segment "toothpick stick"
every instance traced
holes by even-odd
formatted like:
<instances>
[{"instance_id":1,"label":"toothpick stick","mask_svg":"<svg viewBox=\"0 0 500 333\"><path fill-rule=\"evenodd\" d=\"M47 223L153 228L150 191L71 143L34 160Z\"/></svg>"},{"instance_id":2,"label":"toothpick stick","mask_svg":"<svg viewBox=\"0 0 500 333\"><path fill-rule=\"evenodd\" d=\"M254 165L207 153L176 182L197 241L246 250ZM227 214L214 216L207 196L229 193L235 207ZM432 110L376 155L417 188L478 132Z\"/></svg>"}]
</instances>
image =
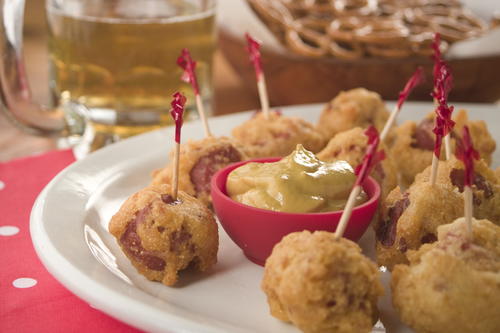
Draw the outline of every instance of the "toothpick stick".
<instances>
[{"instance_id":1,"label":"toothpick stick","mask_svg":"<svg viewBox=\"0 0 500 333\"><path fill-rule=\"evenodd\" d=\"M439 157L434 154L433 153L433 157L431 167L431 184L434 185L435 185L437 177L439 162Z\"/></svg>"},{"instance_id":2,"label":"toothpick stick","mask_svg":"<svg viewBox=\"0 0 500 333\"><path fill-rule=\"evenodd\" d=\"M470 186L464 186L464 214L469 234L470 236L472 233L472 227L473 207L473 199L472 190Z\"/></svg>"},{"instance_id":3,"label":"toothpick stick","mask_svg":"<svg viewBox=\"0 0 500 333\"><path fill-rule=\"evenodd\" d=\"M393 109L380 135L380 139L383 143L390 129L394 124L397 116L403 105L405 101L414 88L424 81L423 67L418 67L414 74L412 76L407 82L403 90L399 94L398 101L396 105Z\"/></svg>"},{"instance_id":4,"label":"toothpick stick","mask_svg":"<svg viewBox=\"0 0 500 333\"><path fill-rule=\"evenodd\" d=\"M181 131L183 120L183 116L184 108L186 101L186 97L177 91L173 96L173 99L171 103L172 108L170 112L173 119L175 123L175 143L174 162L174 166L172 180L172 198L177 201L178 190L179 168L180 143L181 139Z\"/></svg>"},{"instance_id":5,"label":"toothpick stick","mask_svg":"<svg viewBox=\"0 0 500 333\"><path fill-rule=\"evenodd\" d=\"M213 136L213 135L210 130L208 122L204 108L204 105L200 94L196 94L195 96L198 112L204 128L204 132L206 137L210 137Z\"/></svg>"},{"instance_id":6,"label":"toothpick stick","mask_svg":"<svg viewBox=\"0 0 500 333\"><path fill-rule=\"evenodd\" d=\"M463 126L462 139L458 138L457 141L456 154L458 159L462 161L464 165L464 212L465 218L468 228L469 235L472 237L472 228L473 206L473 196L471 187L474 181L474 160L479 160L479 153L474 149L469 130L467 126Z\"/></svg>"},{"instance_id":7,"label":"toothpick stick","mask_svg":"<svg viewBox=\"0 0 500 333\"><path fill-rule=\"evenodd\" d=\"M262 112L264 112L265 117L269 118L270 107L269 106L269 102L265 80L265 77L263 72L262 65L260 50L261 43L247 33L245 34L247 41L247 51L249 52L250 60L253 63L256 74L257 84L261 106Z\"/></svg>"},{"instance_id":8,"label":"toothpick stick","mask_svg":"<svg viewBox=\"0 0 500 333\"><path fill-rule=\"evenodd\" d=\"M340 220L335 232L335 237L338 238L342 237L344 233L351 215L357 198L361 192L362 188L361 184L356 186L354 186L350 193L348 200L344 209Z\"/></svg>"},{"instance_id":9,"label":"toothpick stick","mask_svg":"<svg viewBox=\"0 0 500 333\"><path fill-rule=\"evenodd\" d=\"M184 70L183 74L180 78L184 81L191 84L195 95L195 99L199 115L203 125L206 138L207 137L212 136L207 119L205 111L204 106L200 93L195 70L196 68L196 62L192 59L188 49L184 48L181 53L177 60L177 64Z\"/></svg>"},{"instance_id":10,"label":"toothpick stick","mask_svg":"<svg viewBox=\"0 0 500 333\"><path fill-rule=\"evenodd\" d=\"M368 144L364 158L362 163L356 168L355 172L357 176L356 181L350 194L335 232L335 238L339 238L342 237L346 228L356 201L356 199L359 195L362 189L362 185L364 181L369 174L374 165L385 158L384 152L382 151L377 152L377 148L380 141L380 138L375 127L371 126L364 132L368 137Z\"/></svg>"},{"instance_id":11,"label":"toothpick stick","mask_svg":"<svg viewBox=\"0 0 500 333\"><path fill-rule=\"evenodd\" d=\"M384 141L390 129L393 125L399 112L400 109L397 104L393 109L388 119L385 124L380 136L382 142L383 141Z\"/></svg>"},{"instance_id":12,"label":"toothpick stick","mask_svg":"<svg viewBox=\"0 0 500 333\"><path fill-rule=\"evenodd\" d=\"M176 142L175 147L174 159L173 164L174 162L174 167L172 181L172 196L173 200L177 200L178 191L179 175L179 163L180 147L180 143Z\"/></svg>"},{"instance_id":13,"label":"toothpick stick","mask_svg":"<svg viewBox=\"0 0 500 333\"><path fill-rule=\"evenodd\" d=\"M267 89L264 74L262 73L257 81L259 96L261 107L263 111L266 118L269 118L270 107L267 93Z\"/></svg>"}]
</instances>

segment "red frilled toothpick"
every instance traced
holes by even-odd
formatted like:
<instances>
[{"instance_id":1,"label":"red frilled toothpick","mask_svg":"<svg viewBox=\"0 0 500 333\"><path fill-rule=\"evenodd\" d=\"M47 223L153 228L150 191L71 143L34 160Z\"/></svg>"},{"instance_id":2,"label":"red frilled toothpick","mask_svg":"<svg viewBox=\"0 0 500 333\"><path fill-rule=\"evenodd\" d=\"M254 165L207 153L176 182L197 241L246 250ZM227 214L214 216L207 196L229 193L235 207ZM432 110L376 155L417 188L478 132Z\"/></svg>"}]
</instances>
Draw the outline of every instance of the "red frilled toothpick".
<instances>
[{"instance_id":1,"label":"red frilled toothpick","mask_svg":"<svg viewBox=\"0 0 500 333\"><path fill-rule=\"evenodd\" d=\"M266 118L270 117L269 116L269 102L265 80L264 72L263 71L260 50L261 43L246 33L245 35L247 42L247 50L249 54L250 60L254 67L256 73L257 83L260 101L262 110Z\"/></svg>"},{"instance_id":2,"label":"red frilled toothpick","mask_svg":"<svg viewBox=\"0 0 500 333\"><path fill-rule=\"evenodd\" d=\"M440 49L441 41L440 34L436 32L432 47L434 52L432 57L434 61L433 74L433 78L434 88L432 94L434 98L434 104L438 107L447 103L448 95L452 88L453 78L450 70L446 62L442 59L442 55ZM451 151L450 138L448 134L444 136L446 158L448 161L451 157Z\"/></svg>"},{"instance_id":3,"label":"red frilled toothpick","mask_svg":"<svg viewBox=\"0 0 500 333\"><path fill-rule=\"evenodd\" d=\"M403 90L399 94L398 102L392 111L389 118L386 122L379 139L383 142L385 139L390 129L393 125L400 110L405 101L414 88L423 82L425 78L424 77L423 68L419 66L412 76L407 82Z\"/></svg>"},{"instance_id":4,"label":"red frilled toothpick","mask_svg":"<svg viewBox=\"0 0 500 333\"><path fill-rule=\"evenodd\" d=\"M448 141L447 156L450 152L449 141L446 140L453 128L455 123L451 118L454 108L447 105L447 99L450 87L451 87L451 74L445 63L440 68L440 72L438 76L437 83L433 94L438 102L436 109L436 113L435 126L433 130L435 137L435 144L432 164L431 179L431 183L435 185L437 174L438 164L440 156L442 140L445 138L445 146Z\"/></svg>"},{"instance_id":5,"label":"red frilled toothpick","mask_svg":"<svg viewBox=\"0 0 500 333\"><path fill-rule=\"evenodd\" d=\"M205 133L207 137L212 135L210 131L203 104L200 93L195 70L196 68L196 63L191 57L190 53L188 49L184 48L181 53L177 60L177 64L183 69L183 74L181 78L184 81L188 83L192 86L195 96L196 103L199 115L203 124Z\"/></svg>"},{"instance_id":6,"label":"red frilled toothpick","mask_svg":"<svg viewBox=\"0 0 500 333\"><path fill-rule=\"evenodd\" d=\"M196 62L192 60L190 53L188 49L184 48L181 53L177 60L177 64L184 70L183 74L180 78L185 82L190 83L196 96L199 95L199 88L197 80L195 71L196 67Z\"/></svg>"},{"instance_id":7,"label":"red frilled toothpick","mask_svg":"<svg viewBox=\"0 0 500 333\"><path fill-rule=\"evenodd\" d=\"M181 130L183 122L183 118L184 108L186 101L186 97L177 91L173 96L173 99L171 103L172 108L170 112L173 119L175 123L175 142L174 165L172 185L172 196L174 200L177 200L178 189L179 169L180 142L181 140Z\"/></svg>"},{"instance_id":8,"label":"red frilled toothpick","mask_svg":"<svg viewBox=\"0 0 500 333\"><path fill-rule=\"evenodd\" d=\"M374 166L385 158L385 155L383 151L376 151L380 142L380 138L378 132L374 126L370 126L365 132L368 138L368 144L364 158L361 164L356 167L355 173L357 177L356 181L350 194L338 225L335 232L335 237L337 238L342 237L349 221L356 199L362 190L362 185Z\"/></svg>"},{"instance_id":9,"label":"red frilled toothpick","mask_svg":"<svg viewBox=\"0 0 500 333\"><path fill-rule=\"evenodd\" d=\"M451 114L453 110L453 107L449 107L446 105L439 105L436 110L437 116L436 114L435 125L433 131L435 135L435 143L433 157L432 162L431 179L431 183L435 184L437 176L438 168L438 163L440 158L441 146L443 138L444 137L449 134L455 123L451 119Z\"/></svg>"},{"instance_id":10,"label":"red frilled toothpick","mask_svg":"<svg viewBox=\"0 0 500 333\"><path fill-rule=\"evenodd\" d=\"M463 162L464 166L464 213L469 232L469 235L472 235L472 227L473 205L473 197L471 187L474 181L474 160L479 160L479 153L474 149L468 127L464 125L463 129L462 138L457 139L456 156Z\"/></svg>"}]
</instances>

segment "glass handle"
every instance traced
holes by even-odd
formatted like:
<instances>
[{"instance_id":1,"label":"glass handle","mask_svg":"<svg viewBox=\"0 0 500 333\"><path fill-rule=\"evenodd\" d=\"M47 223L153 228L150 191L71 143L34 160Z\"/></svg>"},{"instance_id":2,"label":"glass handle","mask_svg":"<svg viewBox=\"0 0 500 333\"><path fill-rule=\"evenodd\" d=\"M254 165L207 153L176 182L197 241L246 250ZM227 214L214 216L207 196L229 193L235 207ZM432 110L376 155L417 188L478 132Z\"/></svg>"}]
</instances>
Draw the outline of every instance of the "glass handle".
<instances>
[{"instance_id":1,"label":"glass handle","mask_svg":"<svg viewBox=\"0 0 500 333\"><path fill-rule=\"evenodd\" d=\"M53 110L48 110L44 109L39 105L33 102L31 91L29 85L23 60L22 45L22 36L24 12L25 0L0 0L0 81L1 97L3 104L3 109L8 118L24 129L32 133L46 136L63 134L68 129L68 124L64 111L64 107Z\"/></svg>"}]
</instances>

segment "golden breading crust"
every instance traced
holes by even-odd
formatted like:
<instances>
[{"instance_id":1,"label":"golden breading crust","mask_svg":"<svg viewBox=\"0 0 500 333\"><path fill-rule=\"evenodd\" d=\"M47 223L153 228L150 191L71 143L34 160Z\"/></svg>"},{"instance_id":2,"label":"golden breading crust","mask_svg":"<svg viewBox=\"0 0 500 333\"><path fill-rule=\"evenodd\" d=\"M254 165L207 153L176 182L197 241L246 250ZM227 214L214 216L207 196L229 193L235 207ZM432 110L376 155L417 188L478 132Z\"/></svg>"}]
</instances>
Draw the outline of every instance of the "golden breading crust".
<instances>
[{"instance_id":1,"label":"golden breading crust","mask_svg":"<svg viewBox=\"0 0 500 333\"><path fill-rule=\"evenodd\" d=\"M407 187L413 183L415 176L431 164L435 137L432 131L434 124L435 113L430 113L418 124L410 121L404 123L395 130L394 139L391 149L391 153L395 159L395 163L400 173L402 186ZM463 125L468 125L473 143L480 155L489 165L492 160L492 155L496 148L496 144L488 130L485 122L481 120L477 121L469 121L466 110L460 110L453 118L456 124L451 135L451 150L455 152L456 137L461 137ZM444 144L443 142L441 155L443 160L445 157Z\"/></svg>"},{"instance_id":2,"label":"golden breading crust","mask_svg":"<svg viewBox=\"0 0 500 333\"><path fill-rule=\"evenodd\" d=\"M366 151L368 139L364 132L359 126L355 128L339 133L332 138L324 149L316 155L318 158L324 161L328 161L345 160L355 169L362 161ZM381 186L382 192L381 201L385 199L389 192L397 186L397 172L389 152L381 144L380 148L385 150L386 155L385 159L373 169L371 175Z\"/></svg>"},{"instance_id":3,"label":"golden breading crust","mask_svg":"<svg viewBox=\"0 0 500 333\"><path fill-rule=\"evenodd\" d=\"M411 327L418 333L493 333L500 332L500 318L499 314L500 296L500 228L487 220L473 220L473 241L469 240L465 220L461 218L450 224L438 227L438 242L424 245L417 251L410 251L408 255L410 265L397 265L392 272L391 286L393 303L403 322Z\"/></svg>"},{"instance_id":4,"label":"golden breading crust","mask_svg":"<svg viewBox=\"0 0 500 333\"><path fill-rule=\"evenodd\" d=\"M381 132L389 116L389 113L379 94L370 91L363 88L357 88L348 91L344 91L340 93L327 104L321 114L319 120L317 127L320 132L328 139L332 138L336 134L358 126L364 128L373 125Z\"/></svg>"},{"instance_id":5,"label":"golden breading crust","mask_svg":"<svg viewBox=\"0 0 500 333\"><path fill-rule=\"evenodd\" d=\"M321 150L326 143L325 138L315 129L313 125L302 119L297 117L287 117L275 111L269 113L269 119L266 118L263 112L259 112L250 119L233 129L232 133L234 140L240 144L244 149L249 158L278 157L283 157L288 155L295 150L297 144L302 144L306 149L315 153Z\"/></svg>"},{"instance_id":6,"label":"golden breading crust","mask_svg":"<svg viewBox=\"0 0 500 333\"><path fill-rule=\"evenodd\" d=\"M416 175L421 172L432 163L432 158L434 142L434 137L431 137L430 142L426 139L421 143L426 145L425 149L416 146L418 142L416 141L415 134L417 131L417 123L410 121L408 121L397 127L394 132L394 141L389 154L395 158L393 160L396 165L400 176L400 184L406 188L412 184ZM433 126L431 122L430 129ZM427 122L430 120L425 120L423 121Z\"/></svg>"},{"instance_id":7,"label":"golden breading crust","mask_svg":"<svg viewBox=\"0 0 500 333\"><path fill-rule=\"evenodd\" d=\"M159 281L166 285L174 285L178 278L178 273L192 263L201 271L205 271L212 267L217 261L218 242L218 228L212 213L199 201L184 192L179 191L177 202L170 196L171 188L167 185L153 185L142 190L129 197L110 221L109 228L110 233L115 237L123 252L139 272L150 280Z\"/></svg>"},{"instance_id":8,"label":"golden breading crust","mask_svg":"<svg viewBox=\"0 0 500 333\"><path fill-rule=\"evenodd\" d=\"M271 314L277 318L291 322L303 331L312 333L329 332L369 332L378 316L377 305L377 298L383 294L383 288L380 282L377 266L361 253L359 246L355 243L343 238L336 240L333 233L321 231L314 232L304 231L287 235L275 246L271 255L266 262L264 275L261 286L267 296Z\"/></svg>"},{"instance_id":9,"label":"golden breading crust","mask_svg":"<svg viewBox=\"0 0 500 333\"><path fill-rule=\"evenodd\" d=\"M474 183L472 186L474 211L474 217L480 219L487 219L500 226L500 180L496 175L494 171L490 169L482 159L474 162L474 172L475 170ZM448 161L440 162L438 167L437 182L454 188L456 192L463 192L464 167L461 161L454 157ZM425 182L429 181L432 167L428 167L420 174L415 177L415 182Z\"/></svg>"},{"instance_id":10,"label":"golden breading crust","mask_svg":"<svg viewBox=\"0 0 500 333\"><path fill-rule=\"evenodd\" d=\"M456 123L454 129L454 136L462 137L462 129L466 124L469 128L470 132L472 141L475 148L479 153L481 157L487 164L487 165L491 165L492 159L492 155L496 148L496 143L489 132L486 123L482 120L472 121L468 119L467 111L463 110L459 110L455 117L452 117ZM454 139L451 140L453 152L455 145L455 141Z\"/></svg>"},{"instance_id":11,"label":"golden breading crust","mask_svg":"<svg viewBox=\"0 0 500 333\"><path fill-rule=\"evenodd\" d=\"M377 263L392 270L393 266L400 263L407 263L406 254L408 250L417 250L422 244L433 242L437 239L437 227L443 224L450 223L463 214L463 197L449 185L438 183L433 186L428 182L415 182L406 192L402 193L399 187L393 190L382 205L381 218L375 226L376 236L376 251Z\"/></svg>"},{"instance_id":12,"label":"golden breading crust","mask_svg":"<svg viewBox=\"0 0 500 333\"><path fill-rule=\"evenodd\" d=\"M247 158L242 148L226 137L209 137L196 141L190 141L181 145L179 161L179 189L197 198L203 203L211 208L210 183L211 178L215 172L232 163L241 161ZM152 185L157 184L171 184L173 173L173 169L174 149L169 153L169 162L166 167L153 171L152 176Z\"/></svg>"}]
</instances>

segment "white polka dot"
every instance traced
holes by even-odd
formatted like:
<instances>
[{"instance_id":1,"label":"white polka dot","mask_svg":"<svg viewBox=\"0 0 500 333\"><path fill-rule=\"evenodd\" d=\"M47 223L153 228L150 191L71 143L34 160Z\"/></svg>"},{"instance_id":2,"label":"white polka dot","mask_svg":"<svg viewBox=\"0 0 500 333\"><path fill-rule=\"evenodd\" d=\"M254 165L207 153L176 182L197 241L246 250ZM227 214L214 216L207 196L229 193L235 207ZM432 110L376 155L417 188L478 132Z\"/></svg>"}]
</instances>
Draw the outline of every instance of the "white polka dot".
<instances>
[{"instance_id":1,"label":"white polka dot","mask_svg":"<svg viewBox=\"0 0 500 333\"><path fill-rule=\"evenodd\" d=\"M0 181L0 190L3 190L5 187L5 183L2 181Z\"/></svg>"},{"instance_id":2,"label":"white polka dot","mask_svg":"<svg viewBox=\"0 0 500 333\"><path fill-rule=\"evenodd\" d=\"M19 232L19 228L14 226L0 226L0 236L12 236L18 233Z\"/></svg>"},{"instance_id":3,"label":"white polka dot","mask_svg":"<svg viewBox=\"0 0 500 333\"><path fill-rule=\"evenodd\" d=\"M15 280L12 283L14 287L19 288L30 288L36 285L37 284L37 280L30 278L19 278Z\"/></svg>"}]
</instances>

